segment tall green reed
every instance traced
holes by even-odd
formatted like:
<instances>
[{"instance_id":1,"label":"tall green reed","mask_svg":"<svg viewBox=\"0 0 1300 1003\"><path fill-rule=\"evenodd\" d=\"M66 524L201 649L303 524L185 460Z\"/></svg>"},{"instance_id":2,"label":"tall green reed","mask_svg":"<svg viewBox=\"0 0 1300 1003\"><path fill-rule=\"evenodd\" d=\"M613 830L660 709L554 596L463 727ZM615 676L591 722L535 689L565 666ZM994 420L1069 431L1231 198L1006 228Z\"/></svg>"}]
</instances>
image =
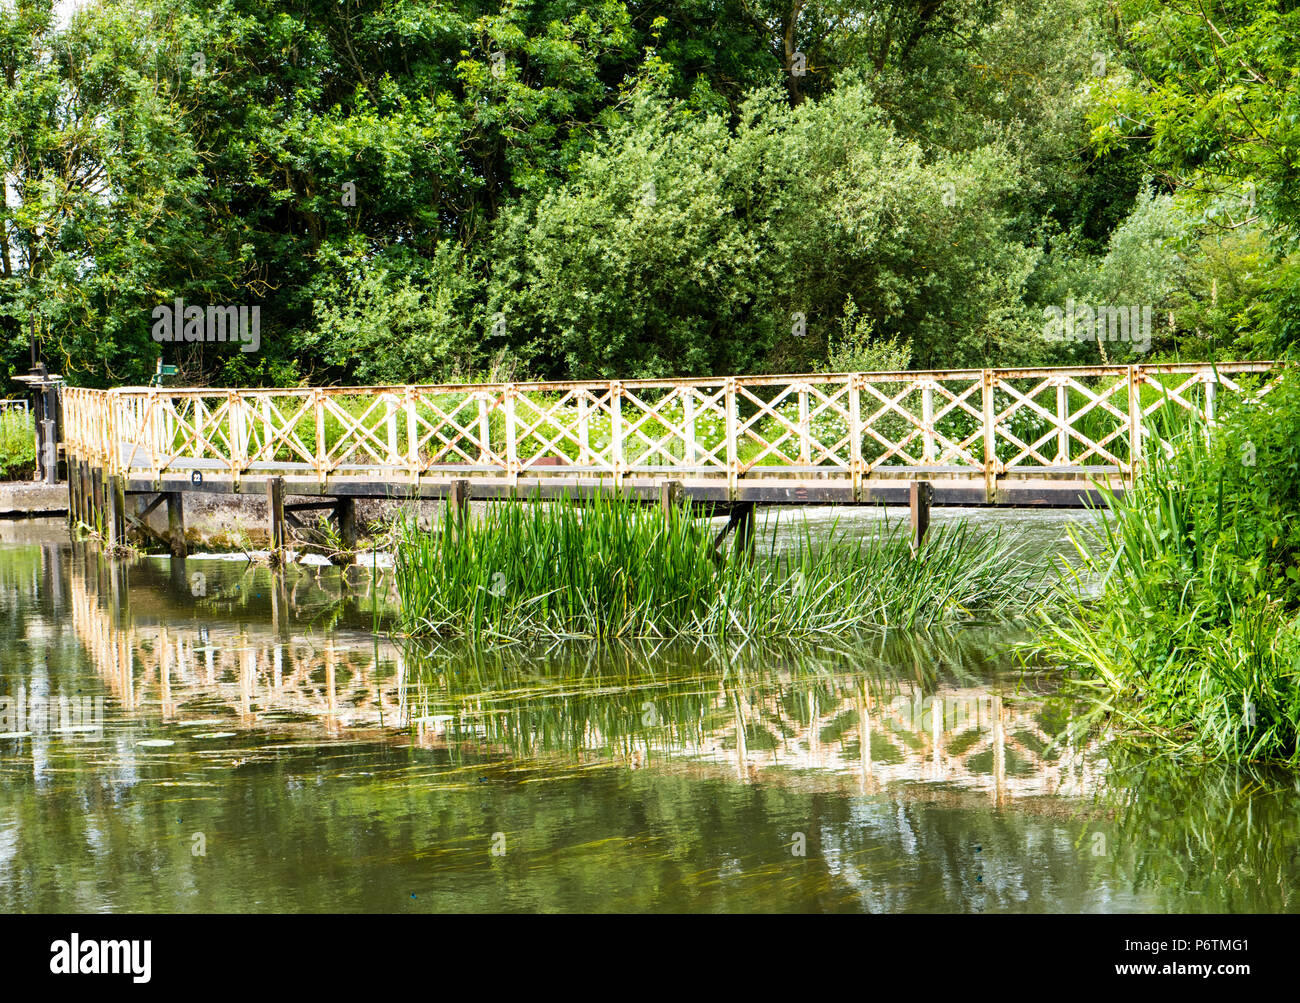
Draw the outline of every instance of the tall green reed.
<instances>
[{"instance_id":1,"label":"tall green reed","mask_svg":"<svg viewBox=\"0 0 1300 1003\"><path fill-rule=\"evenodd\" d=\"M887 522L877 536L852 538L833 524L824 534L805 520L789 543L782 541L776 525L752 554L730 545L715 553L712 527L689 502L666 513L602 492L585 504L532 502L491 506L483 520L458 523L447 513L440 526L424 532L409 518L400 528L395 573L402 609L400 624L406 634L516 639L532 635L603 638L698 636L787 637L844 634L875 627L918 628L977 618L994 619L1019 614L1042 593L1035 570L998 535L961 524L932 528L918 557L912 557L906 524Z\"/></svg>"},{"instance_id":2,"label":"tall green reed","mask_svg":"<svg viewBox=\"0 0 1300 1003\"><path fill-rule=\"evenodd\" d=\"M1082 561L1039 612L1040 631L1023 653L1079 670L1072 687L1089 698L1093 713L1080 722L1110 721L1123 736L1148 738L1166 749L1235 761L1282 760L1300 766L1300 588L1299 476L1300 387L1293 372L1267 400L1245 404L1215 429L1169 406L1157 412L1155 433L1147 445L1147 463L1135 487L1121 495L1103 488L1105 505L1094 539L1072 530L1073 543Z\"/></svg>"}]
</instances>

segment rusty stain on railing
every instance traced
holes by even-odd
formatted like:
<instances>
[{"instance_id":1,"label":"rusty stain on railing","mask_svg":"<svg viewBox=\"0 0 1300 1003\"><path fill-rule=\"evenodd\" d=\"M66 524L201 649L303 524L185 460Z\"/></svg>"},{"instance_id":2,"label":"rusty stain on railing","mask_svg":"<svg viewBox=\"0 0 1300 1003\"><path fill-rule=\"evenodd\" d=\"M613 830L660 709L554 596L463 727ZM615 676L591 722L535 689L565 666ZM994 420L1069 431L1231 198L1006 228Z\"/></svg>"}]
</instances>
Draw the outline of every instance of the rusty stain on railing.
<instances>
[{"instance_id":1,"label":"rusty stain on railing","mask_svg":"<svg viewBox=\"0 0 1300 1003\"><path fill-rule=\"evenodd\" d=\"M314 479L323 488L347 477L410 484L463 476L517 485L521 476L544 477L564 473L619 487L634 478L721 483L732 498L742 480L842 483L855 501L864 497L864 485L887 479L963 478L983 482L990 499L1009 477L1113 477L1131 482L1141 460L1146 420L1166 401L1213 423L1224 393L1265 393L1278 379L1280 362L1223 363L756 376L723 378L273 389L67 388L64 394L67 450L112 475L152 479L201 472L204 479L282 476Z\"/></svg>"}]
</instances>

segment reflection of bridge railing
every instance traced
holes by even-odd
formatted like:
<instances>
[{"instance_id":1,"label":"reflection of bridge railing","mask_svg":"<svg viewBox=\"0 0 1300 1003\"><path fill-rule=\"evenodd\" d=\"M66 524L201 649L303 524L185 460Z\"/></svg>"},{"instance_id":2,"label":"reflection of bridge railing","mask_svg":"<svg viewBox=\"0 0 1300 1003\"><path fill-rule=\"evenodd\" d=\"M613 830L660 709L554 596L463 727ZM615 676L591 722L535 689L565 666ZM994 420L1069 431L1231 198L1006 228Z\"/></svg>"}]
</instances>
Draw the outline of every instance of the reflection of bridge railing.
<instances>
[{"instance_id":1,"label":"reflection of bridge railing","mask_svg":"<svg viewBox=\"0 0 1300 1003\"><path fill-rule=\"evenodd\" d=\"M676 665L672 645L651 646L628 661L600 668L557 654L542 673L495 671L493 661L408 652L412 717L422 744L472 750L506 750L520 756L557 752L667 768L691 768L770 783L793 777L849 783L868 792L915 784L991 795L998 804L1013 798L1083 794L1098 768L1095 750L1058 745L1042 722L1044 704L1032 700L1005 702L995 690L934 679L905 679L892 668L895 651L877 657L860 648L847 652L813 648L714 653L694 667Z\"/></svg>"},{"instance_id":2,"label":"reflection of bridge railing","mask_svg":"<svg viewBox=\"0 0 1300 1003\"><path fill-rule=\"evenodd\" d=\"M741 775L766 775L772 770L815 770L857 774L865 790L879 790L899 784L927 782L989 792L999 804L1010 798L1053 795L1078 796L1085 792L1093 768L1077 750L1059 747L1041 723L1042 705L1035 702L1008 702L991 690L944 687L925 697L915 685L889 699L872 693L865 681L855 691L825 703L810 691L805 719L799 722L780 710L780 698L769 698L754 706L740 698L734 704L735 722L714 748L733 752Z\"/></svg>"},{"instance_id":3,"label":"reflection of bridge railing","mask_svg":"<svg viewBox=\"0 0 1300 1003\"><path fill-rule=\"evenodd\" d=\"M1000 486L1048 482L1131 477L1142 452L1145 422L1164 400L1213 422L1218 392L1247 393L1246 376L1268 381L1276 363L1243 363L738 377L670 380L255 390L125 388L106 391L70 388L64 393L68 448L73 455L129 482L128 491L183 487L194 474L238 492L242 481L284 477L301 494L439 494L452 478L469 479L479 497L507 495L522 485L588 489L600 485L652 489L657 481L678 480L689 495L717 501L866 501L890 484L924 478L991 501Z\"/></svg>"},{"instance_id":4,"label":"reflection of bridge railing","mask_svg":"<svg viewBox=\"0 0 1300 1003\"><path fill-rule=\"evenodd\" d=\"M851 650L788 645L738 650L652 644L610 652L580 647L487 656L453 645L432 654L361 636L326 634L317 641L290 637L281 627L216 623L182 628L136 618L99 595L84 569L73 565L68 589L72 625L112 698L130 714L155 705L167 724L219 721L240 729L298 725L333 736L399 739L409 733L423 747L522 760L558 753L613 763L698 768L768 782L791 776L847 780L866 792L913 785L990 794L996 800L1083 793L1097 765L1057 745L1041 722L1042 704L1032 701L1006 703L994 690L960 680L983 674L981 641L893 645L873 653L860 643ZM954 667L947 682L933 675L939 662Z\"/></svg>"},{"instance_id":5,"label":"reflection of bridge railing","mask_svg":"<svg viewBox=\"0 0 1300 1003\"><path fill-rule=\"evenodd\" d=\"M386 644L377 650L371 638L342 639L329 633L317 643L305 638L282 639L271 629L209 627L203 636L158 624L116 623L114 612L106 609L81 572L74 570L70 583L72 624L112 697L128 712L156 702L166 723L211 718L218 708L238 728L306 722L331 732L402 728L406 723L402 697L405 674L402 652Z\"/></svg>"}]
</instances>

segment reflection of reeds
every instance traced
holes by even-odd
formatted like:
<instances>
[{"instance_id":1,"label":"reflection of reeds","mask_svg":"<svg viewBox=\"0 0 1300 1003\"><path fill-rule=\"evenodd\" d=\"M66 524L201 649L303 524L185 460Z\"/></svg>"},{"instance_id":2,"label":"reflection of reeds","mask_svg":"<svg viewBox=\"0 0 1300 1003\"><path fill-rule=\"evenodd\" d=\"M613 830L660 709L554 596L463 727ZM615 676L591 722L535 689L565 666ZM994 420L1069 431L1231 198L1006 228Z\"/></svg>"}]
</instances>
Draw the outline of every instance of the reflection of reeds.
<instances>
[{"instance_id":1,"label":"reflection of reeds","mask_svg":"<svg viewBox=\"0 0 1300 1003\"><path fill-rule=\"evenodd\" d=\"M807 521L791 543L778 547L776 530L757 561L736 548L715 555L710 526L687 504L665 513L599 493L585 506L531 504L491 506L484 521L460 523L450 518L428 533L408 521L397 546L396 576L404 630L411 635L464 635L477 638L568 637L782 637L843 635L873 627L920 628L972 618L997 618L1020 613L1040 595L1033 572L997 534L962 524L933 528L917 560L904 524L889 524L872 539L850 539L834 526L817 540Z\"/></svg>"},{"instance_id":2,"label":"reflection of reeds","mask_svg":"<svg viewBox=\"0 0 1300 1003\"><path fill-rule=\"evenodd\" d=\"M1294 851L1300 836L1295 777L1286 769L1208 764L1191 769L1185 759L1152 755L1146 750L1112 748L1106 782L1098 797L1098 805L1115 819L1117 831L1125 837L1112 847L1117 868L1132 884L1134 891L1157 894L1157 908L1177 911L1238 912L1295 911L1300 904L1300 860Z\"/></svg>"},{"instance_id":3,"label":"reflection of reeds","mask_svg":"<svg viewBox=\"0 0 1300 1003\"><path fill-rule=\"evenodd\" d=\"M837 776L863 790L897 782L941 780L1005 797L1077 790L1084 766L1053 743L1045 709L1035 703L1011 704L988 686L988 633L974 630L969 636L881 635L858 638L852 643L749 642L737 646L683 641L616 643L600 646L573 641L485 649L470 642L407 642L403 659L408 671L405 712L423 743L446 750L456 762L503 755L522 762L553 756L594 766L612 759L643 766L653 760L727 772L749 779L770 768Z\"/></svg>"}]
</instances>

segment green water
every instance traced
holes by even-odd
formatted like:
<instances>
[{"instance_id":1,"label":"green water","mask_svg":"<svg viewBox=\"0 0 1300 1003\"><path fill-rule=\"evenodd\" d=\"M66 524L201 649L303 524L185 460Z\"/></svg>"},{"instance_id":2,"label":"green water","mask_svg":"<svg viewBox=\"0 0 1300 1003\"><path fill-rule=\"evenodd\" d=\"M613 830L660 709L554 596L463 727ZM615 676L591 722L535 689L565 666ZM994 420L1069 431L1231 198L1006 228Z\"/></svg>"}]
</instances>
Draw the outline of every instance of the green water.
<instances>
[{"instance_id":1,"label":"green water","mask_svg":"<svg viewBox=\"0 0 1300 1003\"><path fill-rule=\"evenodd\" d=\"M1025 675L1001 652L1017 631L979 627L940 636L871 638L817 645L633 645L600 651L581 644L471 651L460 644L408 649L389 641L383 616L391 585L362 571L290 567L280 576L240 561L147 559L117 566L67 542L58 523L0 527L0 697L9 700L0 739L0 909L7 911L960 911L1292 911L1300 902L1300 795L1291 776L1255 776L1122 754L1096 739L1076 746L1054 741L1067 717L1048 674ZM1064 541L1064 515L996 515L1045 555Z\"/></svg>"}]
</instances>

